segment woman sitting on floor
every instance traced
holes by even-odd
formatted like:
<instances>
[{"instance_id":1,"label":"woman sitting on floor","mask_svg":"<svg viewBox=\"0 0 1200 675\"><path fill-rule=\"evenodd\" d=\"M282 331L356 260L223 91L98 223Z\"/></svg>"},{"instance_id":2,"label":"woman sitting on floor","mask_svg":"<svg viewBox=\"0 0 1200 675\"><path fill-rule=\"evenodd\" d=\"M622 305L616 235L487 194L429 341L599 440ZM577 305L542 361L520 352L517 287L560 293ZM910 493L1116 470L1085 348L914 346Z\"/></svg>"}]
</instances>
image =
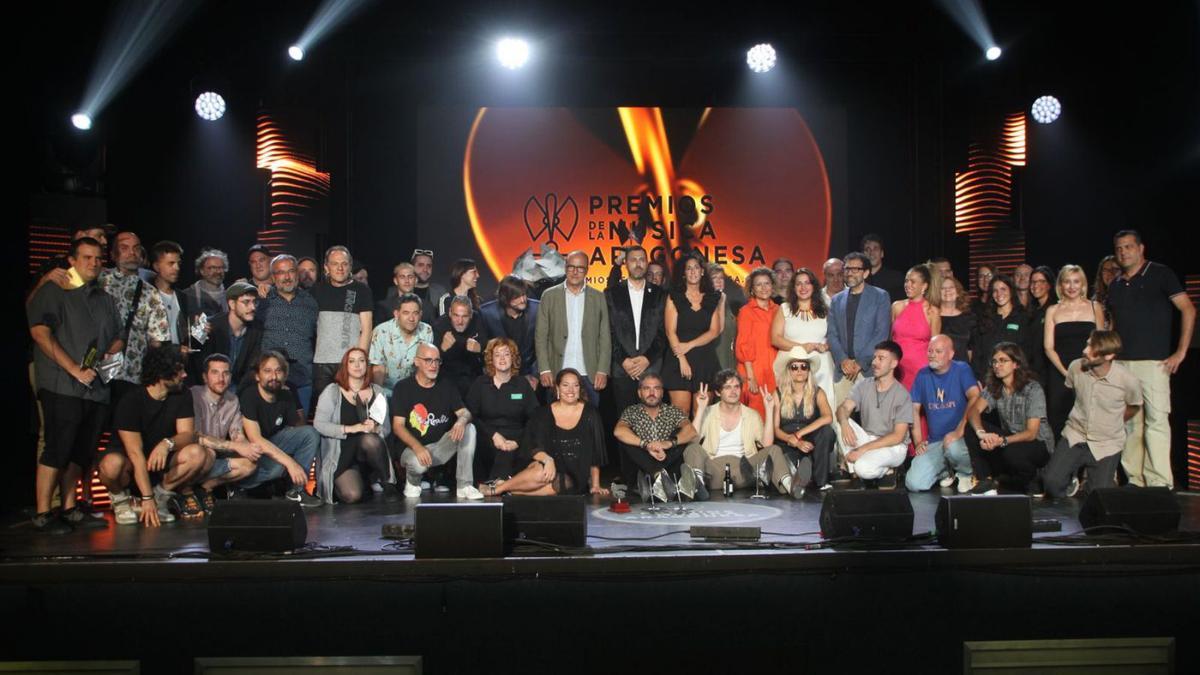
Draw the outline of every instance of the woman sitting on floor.
<instances>
[{"instance_id":1,"label":"woman sitting on floor","mask_svg":"<svg viewBox=\"0 0 1200 675\"><path fill-rule=\"evenodd\" d=\"M317 494L328 504L332 504L335 496L341 503L357 503L371 496L370 482L377 479L382 485L385 499L390 502L399 501L400 494L395 485L395 477L388 456L385 439L390 432L390 415L384 389L369 380L368 354L356 346L346 352L332 383L321 392L312 424L322 437L320 468L317 475Z\"/></svg>"},{"instance_id":2,"label":"woman sitting on floor","mask_svg":"<svg viewBox=\"0 0 1200 675\"><path fill-rule=\"evenodd\" d=\"M510 479L481 483L480 490L488 496L506 493L526 495L591 494L607 495L609 491L600 485L599 468L606 462L606 455L603 424L597 411L581 398L582 376L575 370L567 367L558 373L555 380L557 400L548 406L537 409L530 420L518 458L525 467Z\"/></svg>"}]
</instances>

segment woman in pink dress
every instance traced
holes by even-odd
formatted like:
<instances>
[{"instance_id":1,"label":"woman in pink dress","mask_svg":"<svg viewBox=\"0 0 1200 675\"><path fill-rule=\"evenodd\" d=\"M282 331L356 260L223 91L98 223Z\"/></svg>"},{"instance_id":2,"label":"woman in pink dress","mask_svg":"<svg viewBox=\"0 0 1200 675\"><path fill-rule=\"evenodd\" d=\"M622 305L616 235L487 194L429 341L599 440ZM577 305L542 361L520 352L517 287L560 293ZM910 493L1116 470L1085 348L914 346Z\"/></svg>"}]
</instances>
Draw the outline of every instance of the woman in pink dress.
<instances>
[{"instance_id":1,"label":"woman in pink dress","mask_svg":"<svg viewBox=\"0 0 1200 675\"><path fill-rule=\"evenodd\" d=\"M906 389L910 390L918 371L928 363L927 350L932 336L941 331L939 302L933 294L940 286L931 267L926 264L920 264L911 268L906 275L904 285L906 299L894 302L892 306L892 339L901 346L903 354L896 375Z\"/></svg>"}]
</instances>

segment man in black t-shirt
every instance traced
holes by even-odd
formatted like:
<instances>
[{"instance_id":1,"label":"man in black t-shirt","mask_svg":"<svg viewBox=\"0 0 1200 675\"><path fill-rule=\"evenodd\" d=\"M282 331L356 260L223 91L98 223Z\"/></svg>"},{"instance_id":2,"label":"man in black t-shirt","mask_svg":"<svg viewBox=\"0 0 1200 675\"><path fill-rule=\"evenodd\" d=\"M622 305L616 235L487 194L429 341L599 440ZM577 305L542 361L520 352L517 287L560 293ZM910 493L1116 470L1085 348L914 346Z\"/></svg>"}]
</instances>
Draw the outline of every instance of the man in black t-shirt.
<instances>
[{"instance_id":1,"label":"man in black t-shirt","mask_svg":"<svg viewBox=\"0 0 1200 675\"><path fill-rule=\"evenodd\" d=\"M456 387L450 382L438 378L442 362L440 352L434 345L426 343L417 347L414 375L395 384L391 402L393 431L404 448L400 460L406 471L405 498L419 498L421 494L420 478L431 466L440 466L457 456L457 498L473 500L483 499L483 495L474 485L473 462L475 447L475 427L470 423L471 417Z\"/></svg>"},{"instance_id":2,"label":"man in black t-shirt","mask_svg":"<svg viewBox=\"0 0 1200 675\"><path fill-rule=\"evenodd\" d=\"M263 449L255 472L238 484L242 488L253 488L279 478L286 472L292 484L285 494L285 498L305 506L318 506L323 503L320 498L306 492L305 486L320 443L320 436L314 427L306 425L299 411L299 404L292 392L284 387L288 372L288 360L278 352L268 350L261 354L256 364L256 386L248 388L239 396L246 439Z\"/></svg>"},{"instance_id":3,"label":"man in black t-shirt","mask_svg":"<svg viewBox=\"0 0 1200 675\"><path fill-rule=\"evenodd\" d=\"M313 396L318 397L333 380L345 353L354 346L369 353L372 331L372 296L369 288L351 277L353 261L347 247L334 245L325 253L325 278L310 289L319 309L313 360Z\"/></svg>"},{"instance_id":4,"label":"man in black t-shirt","mask_svg":"<svg viewBox=\"0 0 1200 675\"><path fill-rule=\"evenodd\" d=\"M140 378L142 386L129 392L117 405L114 415L114 427L120 436L121 448L106 452L99 464L100 479L112 496L114 517L119 524L134 524L140 522L147 527L157 527L162 522L173 522L178 508L176 489L199 481L212 465L208 453L197 444L190 396L184 391L185 367L178 345L165 344L149 347L143 360ZM133 505L127 488L131 481L136 484L141 495L140 509ZM153 485L152 475L161 473L161 481Z\"/></svg>"},{"instance_id":5,"label":"man in black t-shirt","mask_svg":"<svg viewBox=\"0 0 1200 675\"><path fill-rule=\"evenodd\" d=\"M1144 403L1127 425L1128 433L1121 464L1131 484L1144 487L1173 486L1170 443L1171 439L1169 416L1171 406L1170 377L1177 372L1190 346L1195 320L1195 308L1174 272L1166 266L1146 260L1141 235L1133 230L1122 230L1114 236L1115 257L1123 272L1108 286L1107 307L1123 346L1119 363L1134 374L1142 384ZM1175 350L1171 352L1170 331L1173 311L1180 311L1180 338Z\"/></svg>"}]
</instances>

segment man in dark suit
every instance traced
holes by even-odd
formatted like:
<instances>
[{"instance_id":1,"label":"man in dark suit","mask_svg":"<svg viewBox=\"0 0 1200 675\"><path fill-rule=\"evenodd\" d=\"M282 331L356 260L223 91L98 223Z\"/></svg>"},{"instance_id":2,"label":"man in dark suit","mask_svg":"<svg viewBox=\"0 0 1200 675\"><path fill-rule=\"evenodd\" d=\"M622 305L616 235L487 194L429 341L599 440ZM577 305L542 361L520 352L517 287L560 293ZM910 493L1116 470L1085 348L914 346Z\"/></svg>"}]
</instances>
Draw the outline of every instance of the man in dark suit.
<instances>
[{"instance_id":1,"label":"man in dark suit","mask_svg":"<svg viewBox=\"0 0 1200 675\"><path fill-rule=\"evenodd\" d=\"M869 284L867 280L871 274L870 259L864 253L852 252L844 258L845 289L832 297L828 320L828 342L835 362L834 375L835 381L849 380L849 385L857 380L861 372L871 373L871 364L876 344L889 339L891 330L890 300L887 291ZM849 389L843 385L835 388L835 394L841 389Z\"/></svg>"},{"instance_id":2,"label":"man in dark suit","mask_svg":"<svg viewBox=\"0 0 1200 675\"><path fill-rule=\"evenodd\" d=\"M538 371L536 358L535 333L540 301L528 298L528 285L522 280L512 275L502 278L496 291L497 299L481 304L480 311L487 338L504 337L512 339L518 346L520 358L520 374L527 377L532 388L536 389L538 385Z\"/></svg>"},{"instance_id":3,"label":"man in dark suit","mask_svg":"<svg viewBox=\"0 0 1200 675\"><path fill-rule=\"evenodd\" d=\"M258 296L257 288L253 284L239 280L226 289L227 311L211 318L212 329L202 351L201 361L218 352L225 355L230 359L232 382L239 393L247 384L253 384L257 358L261 351L262 327L255 320Z\"/></svg>"},{"instance_id":4,"label":"man in dark suit","mask_svg":"<svg viewBox=\"0 0 1200 675\"><path fill-rule=\"evenodd\" d=\"M666 343L664 329L665 291L647 281L648 255L642 246L632 246L628 250L624 261L628 278L608 287L605 294L612 334L612 378L613 394L618 416L628 407L639 402L637 394L638 381L644 373L658 373ZM637 467L626 460L625 453L620 453L622 474L627 485L631 485Z\"/></svg>"}]
</instances>

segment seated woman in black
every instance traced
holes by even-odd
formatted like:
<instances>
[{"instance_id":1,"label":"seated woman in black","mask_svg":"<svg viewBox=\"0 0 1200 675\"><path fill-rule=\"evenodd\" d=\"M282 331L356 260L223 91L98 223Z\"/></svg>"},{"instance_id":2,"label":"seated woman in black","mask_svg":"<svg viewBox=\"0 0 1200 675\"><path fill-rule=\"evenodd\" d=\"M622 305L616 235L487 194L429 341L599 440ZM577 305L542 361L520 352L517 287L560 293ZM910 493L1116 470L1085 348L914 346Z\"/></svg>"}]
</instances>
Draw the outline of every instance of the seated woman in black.
<instances>
[{"instance_id":1,"label":"seated woman in black","mask_svg":"<svg viewBox=\"0 0 1200 675\"><path fill-rule=\"evenodd\" d=\"M328 504L333 504L335 495L341 503L356 503L370 497L373 492L367 486L376 479L382 484L385 500L389 502L399 501L401 497L395 485L395 474L387 456L385 439L390 433L390 415L384 389L370 382L367 352L355 346L345 353L333 382L320 393L313 424L321 436L321 457L316 494Z\"/></svg>"},{"instance_id":2,"label":"seated woman in black","mask_svg":"<svg viewBox=\"0 0 1200 675\"><path fill-rule=\"evenodd\" d=\"M813 353L810 359L791 358L787 363L783 381L780 385L777 420L767 422L776 424L775 437L784 454L797 468L790 480L791 495L798 499L803 497L811 481L822 491L831 488L830 475L836 438L832 425L833 419L832 408L823 389L815 385L812 370L820 367L819 354Z\"/></svg>"},{"instance_id":3,"label":"seated woman in black","mask_svg":"<svg viewBox=\"0 0 1200 675\"><path fill-rule=\"evenodd\" d=\"M492 338L484 349L484 374L476 379L467 393L465 402L477 430L474 463L475 475L488 481L510 478L519 467L515 465L525 428L539 405L535 394L528 380L519 375L521 366L519 351L515 342L508 338Z\"/></svg>"},{"instance_id":4,"label":"seated woman in black","mask_svg":"<svg viewBox=\"0 0 1200 675\"><path fill-rule=\"evenodd\" d=\"M526 463L525 468L510 479L483 484L479 487L486 496L507 493L527 495L590 494L608 495L608 490L600 486L599 469L606 461L604 430L599 413L580 397L582 378L575 369L565 368L556 375L557 400L547 407L538 409L530 422L522 445L521 456Z\"/></svg>"}]
</instances>

